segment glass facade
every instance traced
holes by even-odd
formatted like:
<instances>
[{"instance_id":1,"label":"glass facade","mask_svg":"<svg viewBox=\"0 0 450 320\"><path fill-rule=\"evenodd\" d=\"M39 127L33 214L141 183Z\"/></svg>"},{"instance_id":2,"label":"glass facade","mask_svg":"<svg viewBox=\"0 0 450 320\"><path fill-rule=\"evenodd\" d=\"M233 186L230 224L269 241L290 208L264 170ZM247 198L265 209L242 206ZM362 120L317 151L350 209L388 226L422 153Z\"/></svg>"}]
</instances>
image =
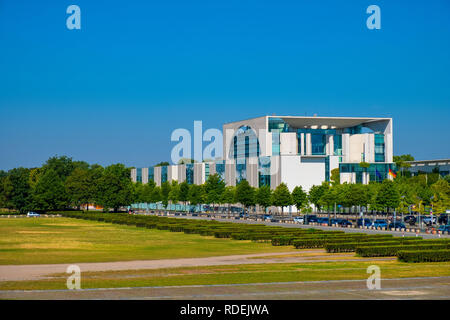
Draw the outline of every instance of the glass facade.
<instances>
[{"instance_id":1,"label":"glass facade","mask_svg":"<svg viewBox=\"0 0 450 320\"><path fill-rule=\"evenodd\" d=\"M356 173L356 183L362 183L362 177L364 172L368 172L370 181L382 182L383 180L388 178L389 169L396 171L396 167L395 164L382 163L376 164L372 163L369 168L362 168L359 164L351 163L341 163L339 166L340 173Z\"/></svg>"},{"instance_id":2,"label":"glass facade","mask_svg":"<svg viewBox=\"0 0 450 320\"><path fill-rule=\"evenodd\" d=\"M148 181L154 181L154 169L153 167L149 167L148 170Z\"/></svg>"},{"instance_id":3,"label":"glass facade","mask_svg":"<svg viewBox=\"0 0 450 320\"><path fill-rule=\"evenodd\" d=\"M330 159L328 155L326 158L325 156L325 181L330 181Z\"/></svg>"},{"instance_id":4,"label":"glass facade","mask_svg":"<svg viewBox=\"0 0 450 320\"><path fill-rule=\"evenodd\" d=\"M326 152L326 134L322 132L318 133L312 133L311 136L311 154L314 155L324 155Z\"/></svg>"},{"instance_id":5,"label":"glass facade","mask_svg":"<svg viewBox=\"0 0 450 320\"><path fill-rule=\"evenodd\" d=\"M256 157L259 156L260 148L258 140L255 132L248 126L240 127L237 132L233 139L233 153L232 157L235 159L240 158Z\"/></svg>"},{"instance_id":6,"label":"glass facade","mask_svg":"<svg viewBox=\"0 0 450 320\"><path fill-rule=\"evenodd\" d=\"M272 155L280 155L280 133L278 132L272 132Z\"/></svg>"},{"instance_id":7,"label":"glass facade","mask_svg":"<svg viewBox=\"0 0 450 320\"><path fill-rule=\"evenodd\" d=\"M334 134L333 137L333 154L337 156L341 156L342 154L342 135L336 134Z\"/></svg>"},{"instance_id":8,"label":"glass facade","mask_svg":"<svg viewBox=\"0 0 450 320\"><path fill-rule=\"evenodd\" d=\"M168 181L168 167L166 166L162 166L161 169L161 183L163 183L167 181Z\"/></svg>"},{"instance_id":9,"label":"glass facade","mask_svg":"<svg viewBox=\"0 0 450 320\"><path fill-rule=\"evenodd\" d=\"M258 177L259 187L264 186L269 186L270 188L270 166L271 164L270 157L260 157L258 160Z\"/></svg>"},{"instance_id":10,"label":"glass facade","mask_svg":"<svg viewBox=\"0 0 450 320\"><path fill-rule=\"evenodd\" d=\"M246 163L245 159L238 159L236 163L236 184L238 184L241 180L246 179Z\"/></svg>"},{"instance_id":11,"label":"glass facade","mask_svg":"<svg viewBox=\"0 0 450 320\"><path fill-rule=\"evenodd\" d=\"M225 161L221 160L223 161L218 161L215 163L216 169L216 173L220 176L223 181L225 181Z\"/></svg>"},{"instance_id":12,"label":"glass facade","mask_svg":"<svg viewBox=\"0 0 450 320\"><path fill-rule=\"evenodd\" d=\"M209 177L210 173L210 165L207 163L205 163L205 181L207 181Z\"/></svg>"},{"instance_id":13,"label":"glass facade","mask_svg":"<svg viewBox=\"0 0 450 320\"><path fill-rule=\"evenodd\" d=\"M194 164L190 163L191 164L186 164L186 182L189 184L193 184L194 182Z\"/></svg>"},{"instance_id":14,"label":"glass facade","mask_svg":"<svg viewBox=\"0 0 450 320\"><path fill-rule=\"evenodd\" d=\"M137 182L141 182L142 184L142 168L137 168L136 171L136 180Z\"/></svg>"},{"instance_id":15,"label":"glass facade","mask_svg":"<svg viewBox=\"0 0 450 320\"><path fill-rule=\"evenodd\" d=\"M384 135L382 134L375 134L375 162L385 162L385 146Z\"/></svg>"}]
</instances>

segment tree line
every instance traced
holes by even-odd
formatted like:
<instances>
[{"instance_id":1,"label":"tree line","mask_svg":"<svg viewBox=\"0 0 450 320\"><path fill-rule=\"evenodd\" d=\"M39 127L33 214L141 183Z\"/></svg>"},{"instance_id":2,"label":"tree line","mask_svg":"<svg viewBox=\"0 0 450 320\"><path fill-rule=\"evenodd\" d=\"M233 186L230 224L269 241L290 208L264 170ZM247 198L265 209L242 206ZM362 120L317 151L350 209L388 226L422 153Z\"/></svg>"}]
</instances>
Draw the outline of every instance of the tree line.
<instances>
[{"instance_id":1,"label":"tree line","mask_svg":"<svg viewBox=\"0 0 450 320\"><path fill-rule=\"evenodd\" d=\"M63 210L69 208L79 208L83 205L92 204L102 206L107 210L112 209L117 211L121 206L131 204L134 200L134 186L130 179L130 168L126 168L123 164L115 164L105 167L96 164L90 165L83 161L75 161L65 156L49 158L40 168L15 168L6 172L0 170L0 208L5 208L21 212L34 211L50 211Z\"/></svg>"},{"instance_id":2,"label":"tree line","mask_svg":"<svg viewBox=\"0 0 450 320\"><path fill-rule=\"evenodd\" d=\"M266 212L271 207L280 208L282 215L287 207L294 205L302 212L306 213L314 211L334 211L335 207L341 212L356 212L360 210L375 212L390 212L394 211L406 213L412 211L424 213L431 207L435 213L445 212L450 206L450 177L441 178L438 173L422 174L412 177L406 174L399 176L392 181L387 179L382 182L371 182L367 185L340 183L338 169L332 170L330 182L324 182L320 185L312 186L308 192L297 186L290 192L286 184L282 183L273 190L268 185L257 188L250 186L247 180L243 180L235 186L227 186L218 174L210 175L204 185L191 185L186 182L167 181L158 186L152 181L146 184L130 182L130 169L121 164L115 164L105 167L96 164L92 165L82 161L74 161L66 156L50 158L42 167L29 169L25 168L17 168L7 171L0 171L0 207L24 212L32 210L51 211L82 207L88 204L93 204L103 207L105 211L114 210L136 203L162 203L165 208L171 204L224 206L229 208L237 203L246 210L255 209L260 212Z\"/></svg>"}]
</instances>

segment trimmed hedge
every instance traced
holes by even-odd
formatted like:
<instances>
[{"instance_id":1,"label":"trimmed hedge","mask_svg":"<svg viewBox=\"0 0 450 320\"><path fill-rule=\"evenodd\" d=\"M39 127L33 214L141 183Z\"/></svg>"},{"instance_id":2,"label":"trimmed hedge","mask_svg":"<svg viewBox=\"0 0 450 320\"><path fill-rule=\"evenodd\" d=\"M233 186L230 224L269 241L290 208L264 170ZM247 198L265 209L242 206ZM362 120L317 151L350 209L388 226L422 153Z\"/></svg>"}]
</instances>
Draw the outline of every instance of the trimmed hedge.
<instances>
[{"instance_id":1,"label":"trimmed hedge","mask_svg":"<svg viewBox=\"0 0 450 320\"><path fill-rule=\"evenodd\" d=\"M341 242L335 243L337 242L329 243L325 244L324 247L328 253L351 252L355 251L357 247L364 246L381 246L390 245L407 244L422 243L422 238L405 240L401 238L397 239L393 239L388 239L384 240L380 239L367 239L367 241L351 242L347 242L343 243Z\"/></svg>"},{"instance_id":2,"label":"trimmed hedge","mask_svg":"<svg viewBox=\"0 0 450 320\"><path fill-rule=\"evenodd\" d=\"M448 243L429 243L425 244L409 244L389 246L362 246L356 248L356 255L363 257L370 257L391 256L396 256L399 251L404 250L430 250L447 249L450 247Z\"/></svg>"},{"instance_id":3,"label":"trimmed hedge","mask_svg":"<svg viewBox=\"0 0 450 320\"><path fill-rule=\"evenodd\" d=\"M450 261L450 250L447 249L443 250L421 250L419 251L401 250L397 252L397 256L399 261L406 262L415 262L413 263L422 262L437 262Z\"/></svg>"}]
</instances>

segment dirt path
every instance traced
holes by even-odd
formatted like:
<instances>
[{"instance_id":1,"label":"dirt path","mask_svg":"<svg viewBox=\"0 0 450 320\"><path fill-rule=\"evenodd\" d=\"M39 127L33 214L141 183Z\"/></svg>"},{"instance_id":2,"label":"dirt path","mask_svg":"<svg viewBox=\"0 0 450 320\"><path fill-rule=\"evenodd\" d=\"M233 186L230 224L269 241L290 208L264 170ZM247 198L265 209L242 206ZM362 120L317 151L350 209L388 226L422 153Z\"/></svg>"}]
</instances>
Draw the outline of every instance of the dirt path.
<instances>
[{"instance_id":1,"label":"dirt path","mask_svg":"<svg viewBox=\"0 0 450 320\"><path fill-rule=\"evenodd\" d=\"M163 299L190 300L207 300L211 299L228 300L242 299L249 300L267 299L268 300L286 299L305 300L331 300L335 299L346 300L386 299L390 300L405 299L409 300L424 299L441 299L448 300L450 296L450 277L430 277L426 278L409 278L381 279L381 290L368 290L365 280L342 280L320 281L288 282L212 285L171 286L157 287L114 288L102 289L62 290L30 290L0 291L0 299L37 299L41 300L54 299L126 299L159 300ZM168 310L168 317L176 318L178 314Z\"/></svg>"},{"instance_id":2,"label":"dirt path","mask_svg":"<svg viewBox=\"0 0 450 320\"><path fill-rule=\"evenodd\" d=\"M151 269L204 266L229 265L271 263L304 263L346 260L344 261L362 260L359 258L353 258L354 253L344 254L328 254L320 255L324 250L309 250L301 255L290 252L286 252L240 255L220 256L200 258L167 259L155 260L147 260L89 263L77 263L82 272L132 270ZM0 281L10 281L35 280L47 278L50 274L65 273L67 268L71 264L40 264L38 265L6 265L0 266ZM384 260L379 258L376 260Z\"/></svg>"}]
</instances>

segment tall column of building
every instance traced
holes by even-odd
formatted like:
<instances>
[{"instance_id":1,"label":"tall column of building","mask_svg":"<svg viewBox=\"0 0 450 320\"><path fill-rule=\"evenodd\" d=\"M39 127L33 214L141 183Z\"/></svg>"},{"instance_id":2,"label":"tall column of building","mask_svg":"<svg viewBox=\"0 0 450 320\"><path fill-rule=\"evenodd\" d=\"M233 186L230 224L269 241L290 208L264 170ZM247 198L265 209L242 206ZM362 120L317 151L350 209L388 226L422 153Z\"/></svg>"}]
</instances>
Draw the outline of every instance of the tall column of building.
<instances>
[{"instance_id":1,"label":"tall column of building","mask_svg":"<svg viewBox=\"0 0 450 320\"><path fill-rule=\"evenodd\" d=\"M161 186L161 179L162 167L160 166L156 166L158 167L154 167L154 181L156 185L157 186Z\"/></svg>"},{"instance_id":2,"label":"tall column of building","mask_svg":"<svg viewBox=\"0 0 450 320\"><path fill-rule=\"evenodd\" d=\"M235 186L236 184L236 164L234 160L227 160L225 163L225 181L227 186Z\"/></svg>"},{"instance_id":3,"label":"tall column of building","mask_svg":"<svg viewBox=\"0 0 450 320\"><path fill-rule=\"evenodd\" d=\"M312 153L311 135L310 133L306 133L306 155L311 155Z\"/></svg>"},{"instance_id":4,"label":"tall column of building","mask_svg":"<svg viewBox=\"0 0 450 320\"><path fill-rule=\"evenodd\" d=\"M148 182L148 176L149 168L142 168L142 182L143 184L147 184Z\"/></svg>"},{"instance_id":5,"label":"tall column of building","mask_svg":"<svg viewBox=\"0 0 450 320\"><path fill-rule=\"evenodd\" d=\"M137 170L136 168L132 168L131 171L131 178L132 182L136 183L137 181Z\"/></svg>"},{"instance_id":6,"label":"tall column of building","mask_svg":"<svg viewBox=\"0 0 450 320\"><path fill-rule=\"evenodd\" d=\"M178 173L178 182L181 183L185 181L186 181L186 165L184 164L180 164L182 165L177 165Z\"/></svg>"},{"instance_id":7,"label":"tall column of building","mask_svg":"<svg viewBox=\"0 0 450 320\"><path fill-rule=\"evenodd\" d=\"M343 135L342 133L342 148L343 158L343 162L349 162L350 156L350 136L348 133L344 133Z\"/></svg>"},{"instance_id":8,"label":"tall column of building","mask_svg":"<svg viewBox=\"0 0 450 320\"><path fill-rule=\"evenodd\" d=\"M195 163L194 166L194 184L200 185L204 183L205 181L205 164L203 163Z\"/></svg>"},{"instance_id":9,"label":"tall column of building","mask_svg":"<svg viewBox=\"0 0 450 320\"><path fill-rule=\"evenodd\" d=\"M258 158L256 157L249 157L251 158L247 158L246 165L246 170L247 180L252 187L258 187L259 183L258 168Z\"/></svg>"},{"instance_id":10,"label":"tall column of building","mask_svg":"<svg viewBox=\"0 0 450 320\"><path fill-rule=\"evenodd\" d=\"M334 136L332 135L327 135L327 139L326 152L327 155L333 155L334 153Z\"/></svg>"},{"instance_id":11,"label":"tall column of building","mask_svg":"<svg viewBox=\"0 0 450 320\"><path fill-rule=\"evenodd\" d=\"M300 138L301 142L300 140L301 151L300 149L299 151L301 155L305 155L305 135L306 134L302 133L300 134Z\"/></svg>"}]
</instances>

